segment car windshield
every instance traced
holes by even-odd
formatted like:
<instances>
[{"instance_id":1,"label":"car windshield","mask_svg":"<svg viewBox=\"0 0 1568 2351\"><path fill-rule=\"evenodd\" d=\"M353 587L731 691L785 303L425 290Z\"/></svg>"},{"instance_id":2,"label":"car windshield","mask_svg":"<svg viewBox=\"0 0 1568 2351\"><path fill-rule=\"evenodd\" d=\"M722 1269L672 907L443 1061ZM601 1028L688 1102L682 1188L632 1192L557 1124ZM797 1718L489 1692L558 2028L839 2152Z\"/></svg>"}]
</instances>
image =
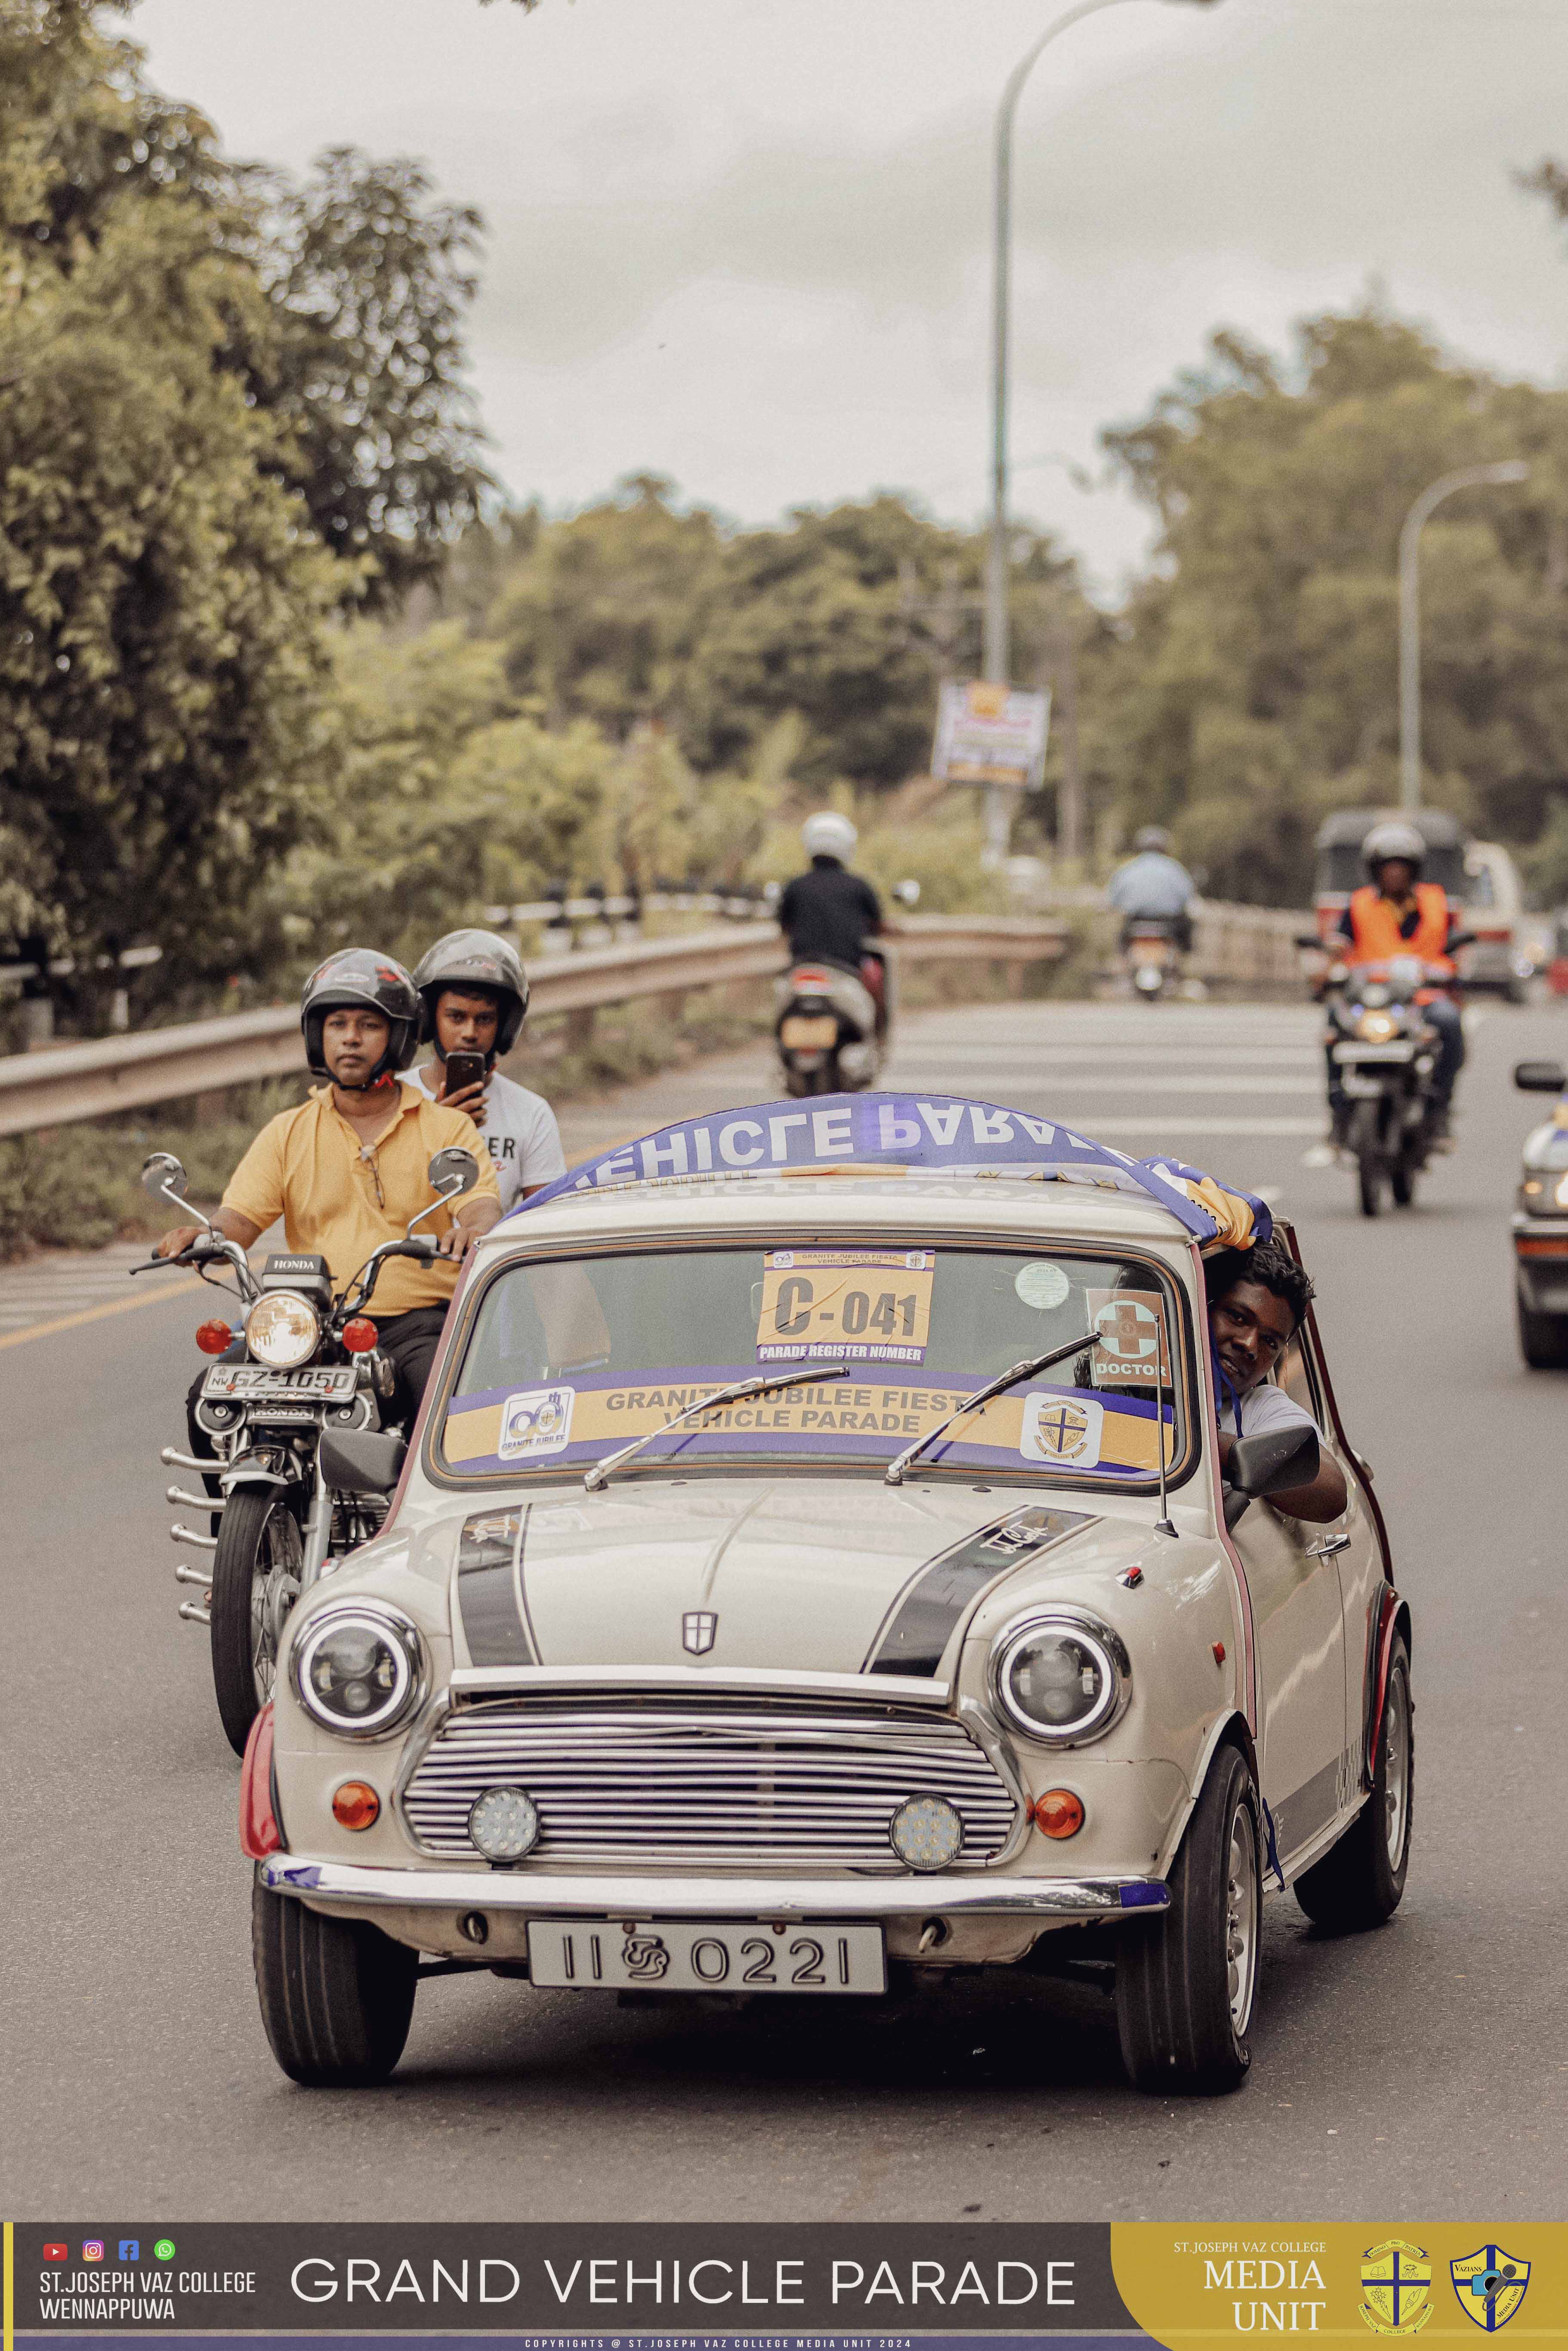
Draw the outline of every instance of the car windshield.
<instances>
[{"instance_id":1,"label":"car windshield","mask_svg":"<svg viewBox=\"0 0 1568 2351\"><path fill-rule=\"evenodd\" d=\"M1101 1335L1079 1355L959 1420L912 1472L1145 1486L1156 1474L1157 1413L1173 1475L1185 1467L1186 1419L1181 1319L1168 1279L1145 1259L1062 1250L852 1244L630 1251L570 1260L524 1261L505 1269L487 1285L440 1419L435 1464L452 1477L493 1479L578 1471L664 1423L707 1390L821 1362L822 1379L717 1408L653 1441L624 1474L641 1478L678 1463L681 1474L763 1464L859 1464L877 1470L999 1372L1092 1330ZM1178 1332L1174 1365L1165 1332Z\"/></svg>"}]
</instances>

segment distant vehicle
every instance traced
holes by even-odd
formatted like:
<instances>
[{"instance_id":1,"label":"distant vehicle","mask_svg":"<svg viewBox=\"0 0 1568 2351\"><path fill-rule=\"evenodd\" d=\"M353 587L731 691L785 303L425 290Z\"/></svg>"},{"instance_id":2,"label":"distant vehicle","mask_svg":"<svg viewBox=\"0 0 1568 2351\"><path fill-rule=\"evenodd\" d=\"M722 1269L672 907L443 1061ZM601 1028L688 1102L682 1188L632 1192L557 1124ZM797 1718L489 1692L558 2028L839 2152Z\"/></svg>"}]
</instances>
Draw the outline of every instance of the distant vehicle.
<instances>
[{"instance_id":1,"label":"distant vehicle","mask_svg":"<svg viewBox=\"0 0 1568 2351\"><path fill-rule=\"evenodd\" d=\"M1410 822L1419 831L1427 846L1422 879L1443 886L1457 914L1468 914L1471 880L1466 862L1469 840L1458 820L1445 811L1427 808L1412 814L1396 809L1366 808L1338 810L1323 820L1315 840L1314 920L1320 941L1329 944L1354 892L1368 879L1362 860L1362 842L1375 823L1395 820Z\"/></svg>"},{"instance_id":2,"label":"distant vehicle","mask_svg":"<svg viewBox=\"0 0 1568 2351\"><path fill-rule=\"evenodd\" d=\"M1516 1308L1520 1349L1527 1364L1533 1369L1568 1369L1568 1111L1563 1099L1568 1092L1568 1073L1560 1062L1542 1060L1516 1063L1513 1081L1520 1091L1556 1094L1559 1102L1553 1115L1532 1131L1524 1143L1520 1188L1511 1227L1516 1267Z\"/></svg>"},{"instance_id":3,"label":"distant vehicle","mask_svg":"<svg viewBox=\"0 0 1568 2351\"><path fill-rule=\"evenodd\" d=\"M1568 995L1568 907L1547 918L1547 925L1550 936L1545 964L1547 984L1552 994L1558 996Z\"/></svg>"},{"instance_id":4,"label":"distant vehicle","mask_svg":"<svg viewBox=\"0 0 1568 2351\"><path fill-rule=\"evenodd\" d=\"M1494 842L1471 842L1465 854L1464 909L1467 924L1477 943L1467 951L1459 967L1467 987L1497 990L1517 1004L1525 1001L1527 983L1536 968L1526 942L1531 921L1524 913L1521 883L1515 862L1505 847Z\"/></svg>"}]
</instances>

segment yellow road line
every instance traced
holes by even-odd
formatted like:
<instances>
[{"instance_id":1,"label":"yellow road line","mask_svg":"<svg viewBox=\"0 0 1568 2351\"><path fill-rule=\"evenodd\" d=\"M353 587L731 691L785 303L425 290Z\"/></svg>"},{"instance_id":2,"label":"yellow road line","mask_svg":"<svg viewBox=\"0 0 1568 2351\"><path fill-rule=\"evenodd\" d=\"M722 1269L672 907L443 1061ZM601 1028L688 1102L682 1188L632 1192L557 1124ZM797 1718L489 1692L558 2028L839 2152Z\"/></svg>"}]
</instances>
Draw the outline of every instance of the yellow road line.
<instances>
[{"instance_id":1,"label":"yellow road line","mask_svg":"<svg viewBox=\"0 0 1568 2351\"><path fill-rule=\"evenodd\" d=\"M0 1351L124 1312L203 1286L201 1276L193 1277L139 1294L81 1310L0 1337Z\"/></svg>"}]
</instances>

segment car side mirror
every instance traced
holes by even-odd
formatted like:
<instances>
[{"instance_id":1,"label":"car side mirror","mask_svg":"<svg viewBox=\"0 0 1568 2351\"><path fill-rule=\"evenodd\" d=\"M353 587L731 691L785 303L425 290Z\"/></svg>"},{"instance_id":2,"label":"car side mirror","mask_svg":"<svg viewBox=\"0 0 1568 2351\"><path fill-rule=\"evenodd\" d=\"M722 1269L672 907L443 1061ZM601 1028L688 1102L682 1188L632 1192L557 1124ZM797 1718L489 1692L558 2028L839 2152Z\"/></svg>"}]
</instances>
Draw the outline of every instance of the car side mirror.
<instances>
[{"instance_id":1,"label":"car side mirror","mask_svg":"<svg viewBox=\"0 0 1568 2351\"><path fill-rule=\"evenodd\" d=\"M328 1428L323 1431L319 1449L320 1470L327 1487L344 1492L388 1495L396 1487L407 1452L407 1440L398 1432Z\"/></svg>"},{"instance_id":2,"label":"car side mirror","mask_svg":"<svg viewBox=\"0 0 1568 2351\"><path fill-rule=\"evenodd\" d=\"M455 1198L474 1190L479 1176L478 1164L474 1155L463 1146L447 1146L435 1154L429 1162L427 1175L432 1188L445 1198Z\"/></svg>"},{"instance_id":3,"label":"car side mirror","mask_svg":"<svg viewBox=\"0 0 1568 2351\"><path fill-rule=\"evenodd\" d=\"M1225 1514L1228 1528L1235 1525L1252 1499L1310 1484L1318 1473L1322 1451L1316 1427L1293 1425L1265 1430L1250 1437L1239 1437L1233 1447L1226 1477L1230 1490L1226 1499Z\"/></svg>"},{"instance_id":4,"label":"car side mirror","mask_svg":"<svg viewBox=\"0 0 1568 2351\"><path fill-rule=\"evenodd\" d=\"M1560 1062L1547 1061L1522 1061L1514 1065L1513 1081L1517 1090L1560 1094L1568 1089L1568 1075Z\"/></svg>"},{"instance_id":5,"label":"car side mirror","mask_svg":"<svg viewBox=\"0 0 1568 2351\"><path fill-rule=\"evenodd\" d=\"M188 1187L188 1179L180 1159L168 1152L153 1152L143 1163L140 1180L144 1190L153 1199L162 1199L171 1195L183 1199Z\"/></svg>"}]
</instances>

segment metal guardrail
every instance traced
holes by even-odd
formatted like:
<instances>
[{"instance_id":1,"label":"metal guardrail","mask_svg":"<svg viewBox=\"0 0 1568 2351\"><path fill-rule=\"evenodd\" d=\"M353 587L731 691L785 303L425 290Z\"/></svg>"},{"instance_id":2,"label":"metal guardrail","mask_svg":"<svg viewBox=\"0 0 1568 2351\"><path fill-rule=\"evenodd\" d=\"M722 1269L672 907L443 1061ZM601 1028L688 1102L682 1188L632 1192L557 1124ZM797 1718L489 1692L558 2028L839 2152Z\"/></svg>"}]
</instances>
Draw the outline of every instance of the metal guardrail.
<instances>
[{"instance_id":1,"label":"metal guardrail","mask_svg":"<svg viewBox=\"0 0 1568 2351\"><path fill-rule=\"evenodd\" d=\"M165 1029L57 1047L0 1060L0 1136L13 1135L300 1071L301 1056L298 1010L289 1004ZM599 1008L642 999L664 998L673 1016L679 998L696 988L768 977L785 968L786 950L774 923L755 920L675 936L531 959L531 1016L569 1016L575 1042L585 1038ZM896 963L986 961L1004 966L1016 986L1025 965L1062 956L1068 944L1068 926L1061 921L1026 916L904 916L889 926L886 943Z\"/></svg>"}]
</instances>

